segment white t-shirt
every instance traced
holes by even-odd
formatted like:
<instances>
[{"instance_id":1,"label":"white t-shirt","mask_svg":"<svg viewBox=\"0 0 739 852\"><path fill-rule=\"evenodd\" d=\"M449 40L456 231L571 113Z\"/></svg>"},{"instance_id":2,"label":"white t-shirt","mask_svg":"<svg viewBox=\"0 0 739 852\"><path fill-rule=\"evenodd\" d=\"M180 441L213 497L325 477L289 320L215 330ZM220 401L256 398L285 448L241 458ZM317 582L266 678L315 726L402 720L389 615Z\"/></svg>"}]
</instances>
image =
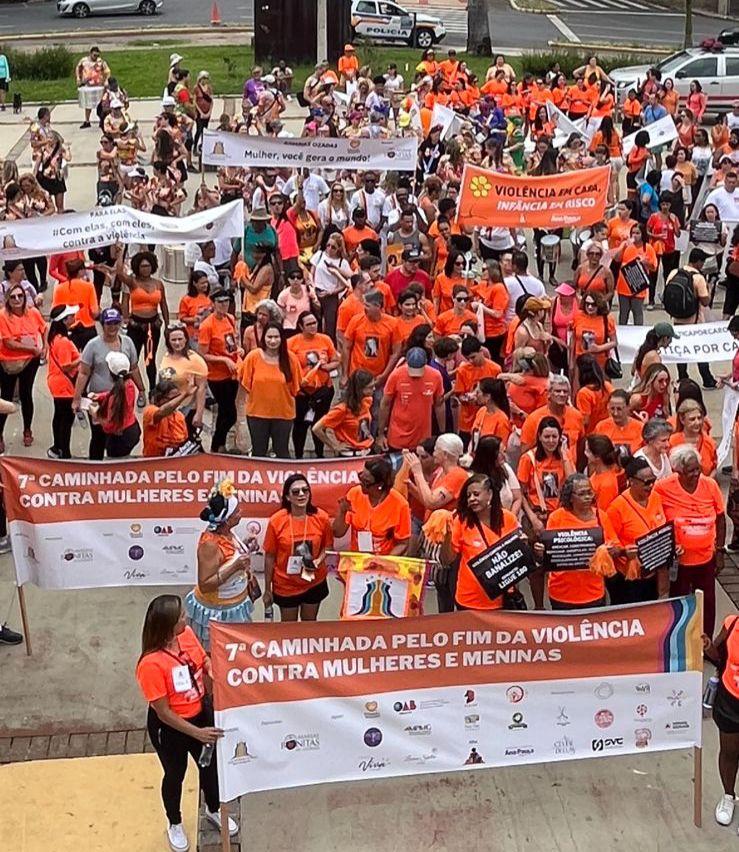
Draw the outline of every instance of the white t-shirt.
<instances>
[{"instance_id":1,"label":"white t-shirt","mask_svg":"<svg viewBox=\"0 0 739 852\"><path fill-rule=\"evenodd\" d=\"M739 222L739 187L735 189L732 194L726 191L725 187L721 186L711 191L706 198L704 203L704 207L709 204L713 204L717 207L721 220L725 222Z\"/></svg>"},{"instance_id":2,"label":"white t-shirt","mask_svg":"<svg viewBox=\"0 0 739 852\"><path fill-rule=\"evenodd\" d=\"M397 73L393 78L387 74L385 75L385 91L389 94L394 94L403 88L404 80L403 76Z\"/></svg>"},{"instance_id":3,"label":"white t-shirt","mask_svg":"<svg viewBox=\"0 0 739 852\"><path fill-rule=\"evenodd\" d=\"M306 207L311 212L317 213L322 199L328 195L330 190L328 185L324 179L318 174L312 173L304 179L302 190L305 201ZM283 190L288 197L297 189L297 181L294 175L287 182L283 188Z\"/></svg>"},{"instance_id":4,"label":"white t-shirt","mask_svg":"<svg viewBox=\"0 0 739 852\"><path fill-rule=\"evenodd\" d=\"M503 227L480 228L479 237L480 243L492 250L499 251L504 251L513 247L516 244L509 228Z\"/></svg>"},{"instance_id":5,"label":"white t-shirt","mask_svg":"<svg viewBox=\"0 0 739 852\"><path fill-rule=\"evenodd\" d=\"M321 223L324 228L331 224L342 230L348 226L350 221L350 214L346 208L330 208L331 201L330 197L322 200L318 207L318 213Z\"/></svg>"},{"instance_id":6,"label":"white t-shirt","mask_svg":"<svg viewBox=\"0 0 739 852\"><path fill-rule=\"evenodd\" d=\"M546 291L543 283L537 278L529 274L521 275L514 275L504 278L504 280L509 296L509 302L506 314L506 322L510 322L515 316L515 308L517 300L525 293L532 297L543 298L546 296Z\"/></svg>"},{"instance_id":7,"label":"white t-shirt","mask_svg":"<svg viewBox=\"0 0 739 852\"><path fill-rule=\"evenodd\" d=\"M383 209L386 199L386 195L381 189L375 189L373 193L368 193L363 189L359 189L353 196L350 203L350 208L352 212L358 208L363 208L366 212L368 225L377 231L382 218Z\"/></svg>"},{"instance_id":8,"label":"white t-shirt","mask_svg":"<svg viewBox=\"0 0 739 852\"><path fill-rule=\"evenodd\" d=\"M272 194L284 192L285 180L278 176L273 186L268 188L266 196L261 186L257 186L252 196L252 209L259 208L268 208L268 199Z\"/></svg>"},{"instance_id":9,"label":"white t-shirt","mask_svg":"<svg viewBox=\"0 0 739 852\"><path fill-rule=\"evenodd\" d=\"M726 115L728 129L731 130L739 126L739 116L731 112Z\"/></svg>"},{"instance_id":10,"label":"white t-shirt","mask_svg":"<svg viewBox=\"0 0 739 852\"><path fill-rule=\"evenodd\" d=\"M318 295L327 295L340 292L343 288L340 282L326 267L327 261L330 265L337 266L348 280L352 273L349 263L344 259L338 261L330 260L324 251L318 251L311 257L311 265L313 269L314 286Z\"/></svg>"},{"instance_id":11,"label":"white t-shirt","mask_svg":"<svg viewBox=\"0 0 739 852\"><path fill-rule=\"evenodd\" d=\"M661 173L661 177L660 181L659 190L661 192L667 191L671 191L672 176L676 173L674 169L664 169Z\"/></svg>"},{"instance_id":12,"label":"white t-shirt","mask_svg":"<svg viewBox=\"0 0 739 852\"><path fill-rule=\"evenodd\" d=\"M502 507L505 509L510 510L513 504L513 490L520 490L520 484L518 479L511 466L506 462L503 467L506 478L500 489L500 496Z\"/></svg>"}]
</instances>

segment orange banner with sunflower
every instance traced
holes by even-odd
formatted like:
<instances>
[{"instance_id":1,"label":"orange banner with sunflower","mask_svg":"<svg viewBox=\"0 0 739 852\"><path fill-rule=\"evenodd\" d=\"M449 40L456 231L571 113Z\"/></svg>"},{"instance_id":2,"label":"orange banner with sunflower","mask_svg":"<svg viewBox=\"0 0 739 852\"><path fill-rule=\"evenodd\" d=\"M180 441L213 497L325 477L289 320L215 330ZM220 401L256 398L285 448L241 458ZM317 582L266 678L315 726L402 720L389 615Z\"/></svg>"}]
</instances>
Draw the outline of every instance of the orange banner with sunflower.
<instances>
[{"instance_id":1,"label":"orange banner with sunflower","mask_svg":"<svg viewBox=\"0 0 739 852\"><path fill-rule=\"evenodd\" d=\"M468 164L464 169L458 209L458 221L466 226L501 227L533 227L547 229L587 226L604 219L610 175L610 165L543 177L516 176L494 172Z\"/></svg>"}]
</instances>

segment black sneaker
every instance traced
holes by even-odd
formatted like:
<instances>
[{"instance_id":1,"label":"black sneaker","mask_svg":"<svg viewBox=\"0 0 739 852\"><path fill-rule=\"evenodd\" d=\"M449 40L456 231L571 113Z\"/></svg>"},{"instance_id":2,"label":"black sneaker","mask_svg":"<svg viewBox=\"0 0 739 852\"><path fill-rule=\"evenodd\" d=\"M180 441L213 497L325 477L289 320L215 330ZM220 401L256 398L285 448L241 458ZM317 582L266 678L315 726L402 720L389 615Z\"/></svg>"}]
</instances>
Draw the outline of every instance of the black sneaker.
<instances>
[{"instance_id":1,"label":"black sneaker","mask_svg":"<svg viewBox=\"0 0 739 852\"><path fill-rule=\"evenodd\" d=\"M18 645L23 643L23 636L7 627L7 625L2 625L0 628L0 644L13 645Z\"/></svg>"},{"instance_id":2,"label":"black sneaker","mask_svg":"<svg viewBox=\"0 0 739 852\"><path fill-rule=\"evenodd\" d=\"M708 390L712 390L718 387L716 380L712 378L703 382L703 388Z\"/></svg>"},{"instance_id":3,"label":"black sneaker","mask_svg":"<svg viewBox=\"0 0 739 852\"><path fill-rule=\"evenodd\" d=\"M725 545L725 550L728 552L739 552L739 542L732 541Z\"/></svg>"},{"instance_id":4,"label":"black sneaker","mask_svg":"<svg viewBox=\"0 0 739 852\"><path fill-rule=\"evenodd\" d=\"M89 122L84 122L80 125L80 129L86 129L91 127L91 123Z\"/></svg>"}]
</instances>

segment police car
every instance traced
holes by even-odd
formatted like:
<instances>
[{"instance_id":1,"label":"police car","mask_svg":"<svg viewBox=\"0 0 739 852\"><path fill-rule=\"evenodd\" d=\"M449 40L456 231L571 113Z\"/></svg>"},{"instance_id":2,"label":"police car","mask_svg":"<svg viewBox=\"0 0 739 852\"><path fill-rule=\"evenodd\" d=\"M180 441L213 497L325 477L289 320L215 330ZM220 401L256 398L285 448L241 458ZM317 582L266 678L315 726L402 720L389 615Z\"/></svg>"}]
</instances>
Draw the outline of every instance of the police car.
<instances>
[{"instance_id":1,"label":"police car","mask_svg":"<svg viewBox=\"0 0 739 852\"><path fill-rule=\"evenodd\" d=\"M441 19L421 13L412 13L395 3L382 0L352 0L351 15L352 35L376 41L402 42L422 49L426 49L441 41L447 34Z\"/></svg>"}]
</instances>

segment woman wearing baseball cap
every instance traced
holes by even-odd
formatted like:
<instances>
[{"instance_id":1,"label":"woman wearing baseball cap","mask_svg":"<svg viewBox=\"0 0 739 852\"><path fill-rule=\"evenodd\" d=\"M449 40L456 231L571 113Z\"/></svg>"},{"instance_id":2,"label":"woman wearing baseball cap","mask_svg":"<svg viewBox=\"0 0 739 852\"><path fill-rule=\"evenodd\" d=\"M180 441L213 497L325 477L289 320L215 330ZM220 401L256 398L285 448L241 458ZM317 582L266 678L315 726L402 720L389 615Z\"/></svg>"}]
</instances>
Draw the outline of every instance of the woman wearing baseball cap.
<instances>
[{"instance_id":1,"label":"woman wearing baseball cap","mask_svg":"<svg viewBox=\"0 0 739 852\"><path fill-rule=\"evenodd\" d=\"M106 437L105 449L109 458L128 457L141 438L141 430L135 414L137 391L136 386L130 377L131 363L125 353L118 351L109 351L105 358L113 383L110 391L89 395L97 405L97 411L92 415L104 432Z\"/></svg>"}]
</instances>

